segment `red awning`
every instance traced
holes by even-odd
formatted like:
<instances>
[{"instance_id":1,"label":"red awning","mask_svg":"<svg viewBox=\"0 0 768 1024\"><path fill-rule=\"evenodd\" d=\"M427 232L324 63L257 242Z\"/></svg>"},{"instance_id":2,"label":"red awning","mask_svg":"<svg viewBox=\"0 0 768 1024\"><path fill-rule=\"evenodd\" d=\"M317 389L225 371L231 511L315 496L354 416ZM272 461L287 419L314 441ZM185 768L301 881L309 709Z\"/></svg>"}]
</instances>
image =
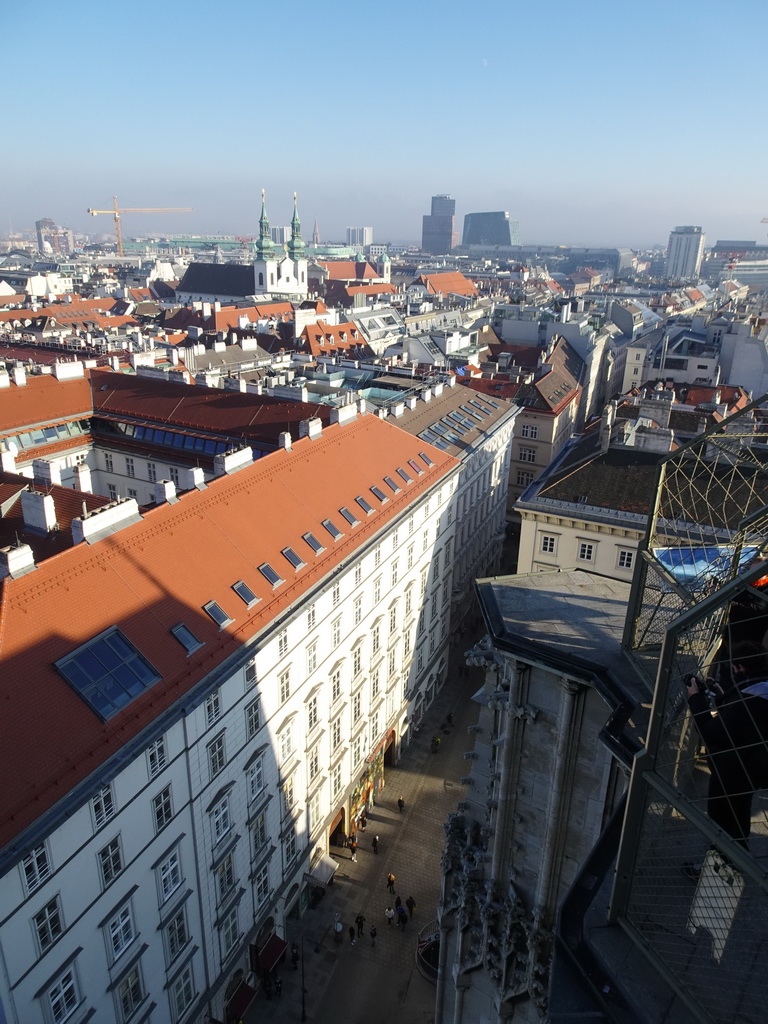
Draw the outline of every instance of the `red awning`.
<instances>
[{"instance_id":1,"label":"red awning","mask_svg":"<svg viewBox=\"0 0 768 1024\"><path fill-rule=\"evenodd\" d=\"M258 956L258 966L260 970L271 973L287 948L287 943L275 934L273 933L261 949Z\"/></svg>"},{"instance_id":2,"label":"red awning","mask_svg":"<svg viewBox=\"0 0 768 1024\"><path fill-rule=\"evenodd\" d=\"M226 1012L227 1019L238 1021L244 1014L257 994L257 990L252 987L243 981L239 984L232 997L227 1003Z\"/></svg>"}]
</instances>

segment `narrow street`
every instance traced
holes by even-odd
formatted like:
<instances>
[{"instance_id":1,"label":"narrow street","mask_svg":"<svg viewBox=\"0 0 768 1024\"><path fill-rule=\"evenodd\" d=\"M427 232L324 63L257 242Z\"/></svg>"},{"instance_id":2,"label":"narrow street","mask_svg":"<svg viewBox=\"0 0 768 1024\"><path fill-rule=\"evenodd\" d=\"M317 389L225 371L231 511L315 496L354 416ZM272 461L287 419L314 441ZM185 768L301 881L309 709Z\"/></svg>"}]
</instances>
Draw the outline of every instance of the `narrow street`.
<instances>
[{"instance_id":1,"label":"narrow street","mask_svg":"<svg viewBox=\"0 0 768 1024\"><path fill-rule=\"evenodd\" d=\"M469 699L483 682L480 670L463 668L463 653L475 643L478 636L467 633L452 651L448 680L423 720L419 735L403 753L398 767L387 771L385 787L369 815L366 833L360 833L357 862L351 862L349 850L333 849L329 853L340 863L333 882L316 909L310 909L285 937L289 945L294 941L303 946L306 1019L316 1024L382 1024L396 1020L401 1024L429 1024L434 1018L435 985L421 976L414 961L419 932L434 922L440 891L440 861L444 839L443 824L464 793L459 779L469 774L469 764L462 756L474 746L466 728L477 721L478 705ZM273 1024L301 1021L301 967L294 973L289 960L280 967L283 985L280 998L273 993L270 1002L260 993L244 1017L245 1024L268 1021ZM415 913L404 929L387 923L385 911L396 899L387 892L387 873L395 874L395 893L405 902L410 895L416 901ZM360 912L365 918L364 935L351 944L349 930ZM339 943L334 938L334 926L337 916L342 925ZM436 735L442 739L437 753L431 752L431 740ZM369 931L372 924L377 928L376 944L372 945ZM370 840L379 835L378 855L374 853ZM406 804L400 814L397 801L401 794ZM453 717L453 725L446 724L449 712Z\"/></svg>"}]
</instances>

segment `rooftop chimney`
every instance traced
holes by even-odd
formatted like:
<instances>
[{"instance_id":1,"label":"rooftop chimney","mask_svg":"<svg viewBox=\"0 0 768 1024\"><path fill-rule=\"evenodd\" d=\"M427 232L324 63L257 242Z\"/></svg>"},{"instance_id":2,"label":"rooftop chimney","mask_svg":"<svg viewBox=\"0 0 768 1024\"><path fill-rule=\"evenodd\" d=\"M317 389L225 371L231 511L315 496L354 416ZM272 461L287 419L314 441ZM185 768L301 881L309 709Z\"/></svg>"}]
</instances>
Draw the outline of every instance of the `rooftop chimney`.
<instances>
[{"instance_id":1,"label":"rooftop chimney","mask_svg":"<svg viewBox=\"0 0 768 1024\"><path fill-rule=\"evenodd\" d=\"M31 547L25 543L0 549L0 579L8 577L15 579L27 573L36 568L33 553Z\"/></svg>"},{"instance_id":2,"label":"rooftop chimney","mask_svg":"<svg viewBox=\"0 0 768 1024\"><path fill-rule=\"evenodd\" d=\"M233 473L247 465L250 465L253 461L253 452L251 447L247 446L240 449L235 449L219 454L214 457L214 472L216 476Z\"/></svg>"},{"instance_id":3,"label":"rooftop chimney","mask_svg":"<svg viewBox=\"0 0 768 1024\"><path fill-rule=\"evenodd\" d=\"M174 482L170 480L161 480L156 482L153 491L154 500L157 504L161 504L166 501L172 503L178 500L176 494L176 486Z\"/></svg>"},{"instance_id":4,"label":"rooftop chimney","mask_svg":"<svg viewBox=\"0 0 768 1024\"><path fill-rule=\"evenodd\" d=\"M322 436L322 421L317 416L309 419L301 421L299 427L299 438L308 437L313 440Z\"/></svg>"},{"instance_id":5,"label":"rooftop chimney","mask_svg":"<svg viewBox=\"0 0 768 1024\"><path fill-rule=\"evenodd\" d=\"M34 481L38 484L49 487L52 485L61 485L61 470L59 464L55 462L49 462L43 459L34 459L32 463Z\"/></svg>"},{"instance_id":6,"label":"rooftop chimney","mask_svg":"<svg viewBox=\"0 0 768 1024\"><path fill-rule=\"evenodd\" d=\"M141 520L136 499L130 498L115 501L71 521L71 527L73 543L77 544L83 541L93 542Z\"/></svg>"},{"instance_id":7,"label":"rooftop chimney","mask_svg":"<svg viewBox=\"0 0 768 1024\"><path fill-rule=\"evenodd\" d=\"M202 489L206 486L204 479L204 472L202 467L196 466L183 471L183 475L185 478L184 490L198 489Z\"/></svg>"},{"instance_id":8,"label":"rooftop chimney","mask_svg":"<svg viewBox=\"0 0 768 1024\"><path fill-rule=\"evenodd\" d=\"M81 492L86 493L93 493L90 467L84 463L74 466L74 472L75 488Z\"/></svg>"},{"instance_id":9,"label":"rooftop chimney","mask_svg":"<svg viewBox=\"0 0 768 1024\"><path fill-rule=\"evenodd\" d=\"M21 494L22 512L25 526L30 529L48 533L58 528L54 499L52 495L29 489L25 489Z\"/></svg>"},{"instance_id":10,"label":"rooftop chimney","mask_svg":"<svg viewBox=\"0 0 768 1024\"><path fill-rule=\"evenodd\" d=\"M341 407L334 407L331 412L330 419L330 423L337 423L341 425L348 423L357 418L357 407L356 403L351 403Z\"/></svg>"},{"instance_id":11,"label":"rooftop chimney","mask_svg":"<svg viewBox=\"0 0 768 1024\"><path fill-rule=\"evenodd\" d=\"M20 387L26 385L26 372L22 366L16 366L12 368L12 377L15 384Z\"/></svg>"},{"instance_id":12,"label":"rooftop chimney","mask_svg":"<svg viewBox=\"0 0 768 1024\"><path fill-rule=\"evenodd\" d=\"M287 451L290 451L292 446L292 438L290 432L280 432L278 440L279 446Z\"/></svg>"},{"instance_id":13,"label":"rooftop chimney","mask_svg":"<svg viewBox=\"0 0 768 1024\"><path fill-rule=\"evenodd\" d=\"M4 472L13 473L17 473L15 458L12 452L4 448L0 453L0 469Z\"/></svg>"}]
</instances>

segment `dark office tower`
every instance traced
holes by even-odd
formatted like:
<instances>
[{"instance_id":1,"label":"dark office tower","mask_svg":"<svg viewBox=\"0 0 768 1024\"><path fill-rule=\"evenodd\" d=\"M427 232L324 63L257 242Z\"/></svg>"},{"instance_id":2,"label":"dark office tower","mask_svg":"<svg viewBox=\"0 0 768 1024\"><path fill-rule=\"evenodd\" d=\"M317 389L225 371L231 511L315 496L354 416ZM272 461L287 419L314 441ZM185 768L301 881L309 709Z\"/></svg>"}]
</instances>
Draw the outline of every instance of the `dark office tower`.
<instances>
[{"instance_id":1,"label":"dark office tower","mask_svg":"<svg viewBox=\"0 0 768 1024\"><path fill-rule=\"evenodd\" d=\"M470 213L465 215L462 241L462 245L495 245L508 246L512 244L509 213L502 211L492 212Z\"/></svg>"},{"instance_id":2,"label":"dark office tower","mask_svg":"<svg viewBox=\"0 0 768 1024\"><path fill-rule=\"evenodd\" d=\"M448 254L457 244L457 236L455 232L455 201L451 196L445 195L432 196L431 205L431 214L423 216L422 243L421 249L425 252L436 255Z\"/></svg>"}]
</instances>

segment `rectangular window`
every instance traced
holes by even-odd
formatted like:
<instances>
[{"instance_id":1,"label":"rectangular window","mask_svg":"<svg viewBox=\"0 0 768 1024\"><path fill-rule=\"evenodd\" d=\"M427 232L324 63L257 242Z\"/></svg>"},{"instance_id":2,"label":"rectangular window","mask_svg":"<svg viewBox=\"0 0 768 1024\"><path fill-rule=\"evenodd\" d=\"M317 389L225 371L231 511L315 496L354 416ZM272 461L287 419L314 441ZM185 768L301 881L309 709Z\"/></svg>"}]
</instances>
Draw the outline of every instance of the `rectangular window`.
<instances>
[{"instance_id":1,"label":"rectangular window","mask_svg":"<svg viewBox=\"0 0 768 1024\"><path fill-rule=\"evenodd\" d=\"M399 559L394 559L391 566L391 584L394 588L398 581L399 571Z\"/></svg>"},{"instance_id":2,"label":"rectangular window","mask_svg":"<svg viewBox=\"0 0 768 1024\"><path fill-rule=\"evenodd\" d=\"M339 669L331 675L331 697L332 703L335 703L339 698L341 694L341 673Z\"/></svg>"},{"instance_id":3,"label":"rectangular window","mask_svg":"<svg viewBox=\"0 0 768 1024\"><path fill-rule=\"evenodd\" d=\"M307 671L308 675L313 673L317 669L318 646L318 641L314 641L307 647Z\"/></svg>"},{"instance_id":4,"label":"rectangular window","mask_svg":"<svg viewBox=\"0 0 768 1024\"><path fill-rule=\"evenodd\" d=\"M536 460L536 449L527 447L523 447L521 446L519 450L519 460L523 462L534 463Z\"/></svg>"},{"instance_id":5,"label":"rectangular window","mask_svg":"<svg viewBox=\"0 0 768 1024\"><path fill-rule=\"evenodd\" d=\"M307 703L307 729L309 733L318 725L318 704L317 697L313 696Z\"/></svg>"},{"instance_id":6,"label":"rectangular window","mask_svg":"<svg viewBox=\"0 0 768 1024\"><path fill-rule=\"evenodd\" d=\"M354 577L354 585L359 586L362 580L362 567L359 563L355 568Z\"/></svg>"},{"instance_id":7,"label":"rectangular window","mask_svg":"<svg viewBox=\"0 0 768 1024\"><path fill-rule=\"evenodd\" d=\"M354 608L353 617L354 625L359 625L362 620L362 596L357 596L354 601Z\"/></svg>"},{"instance_id":8,"label":"rectangular window","mask_svg":"<svg viewBox=\"0 0 768 1024\"><path fill-rule=\"evenodd\" d=\"M389 623L389 630L390 634L396 632L397 628L397 607L393 606L390 610Z\"/></svg>"},{"instance_id":9,"label":"rectangular window","mask_svg":"<svg viewBox=\"0 0 768 1024\"><path fill-rule=\"evenodd\" d=\"M203 607L203 609L220 629L222 629L234 620L227 614L217 602L213 601L209 601Z\"/></svg>"},{"instance_id":10,"label":"rectangular window","mask_svg":"<svg viewBox=\"0 0 768 1024\"><path fill-rule=\"evenodd\" d=\"M336 718L331 724L331 750L335 752L341 744L341 718Z\"/></svg>"},{"instance_id":11,"label":"rectangular window","mask_svg":"<svg viewBox=\"0 0 768 1024\"><path fill-rule=\"evenodd\" d=\"M293 726L290 722L279 735L279 744L281 763L283 764L289 760L293 754L294 749L293 734Z\"/></svg>"},{"instance_id":12,"label":"rectangular window","mask_svg":"<svg viewBox=\"0 0 768 1024\"><path fill-rule=\"evenodd\" d=\"M290 693L290 669L286 669L279 675L279 695L281 704L288 700Z\"/></svg>"},{"instance_id":13,"label":"rectangular window","mask_svg":"<svg viewBox=\"0 0 768 1024\"><path fill-rule=\"evenodd\" d=\"M105 453L105 469L109 472L113 472L114 468L113 457L111 453Z\"/></svg>"},{"instance_id":14,"label":"rectangular window","mask_svg":"<svg viewBox=\"0 0 768 1024\"><path fill-rule=\"evenodd\" d=\"M353 675L355 676L359 674L362 668L362 646L358 645L353 652L352 667Z\"/></svg>"},{"instance_id":15,"label":"rectangular window","mask_svg":"<svg viewBox=\"0 0 768 1024\"><path fill-rule=\"evenodd\" d=\"M112 882L122 870L122 858L119 837L115 837L108 845L99 852L98 858L103 886L107 886Z\"/></svg>"},{"instance_id":16,"label":"rectangular window","mask_svg":"<svg viewBox=\"0 0 768 1024\"><path fill-rule=\"evenodd\" d=\"M115 810L111 788L108 784L102 788L92 799L91 804L95 828L97 830L101 828L114 816Z\"/></svg>"},{"instance_id":17,"label":"rectangular window","mask_svg":"<svg viewBox=\"0 0 768 1024\"><path fill-rule=\"evenodd\" d=\"M183 949L189 940L189 934L187 926L185 908L183 907L179 911L169 922L166 929L166 934L167 948L169 961L173 961Z\"/></svg>"},{"instance_id":18,"label":"rectangular window","mask_svg":"<svg viewBox=\"0 0 768 1024\"><path fill-rule=\"evenodd\" d=\"M339 617L333 621L331 627L332 631L331 640L333 649L341 643L341 618Z\"/></svg>"},{"instance_id":19,"label":"rectangular window","mask_svg":"<svg viewBox=\"0 0 768 1024\"><path fill-rule=\"evenodd\" d=\"M592 543L584 542L580 542L578 548L578 559L585 561L593 561L594 555L594 546Z\"/></svg>"},{"instance_id":20,"label":"rectangular window","mask_svg":"<svg viewBox=\"0 0 768 1024\"><path fill-rule=\"evenodd\" d=\"M165 902L181 883L181 866L178 851L174 851L158 868L158 878L161 898L161 902Z\"/></svg>"},{"instance_id":21,"label":"rectangular window","mask_svg":"<svg viewBox=\"0 0 768 1024\"><path fill-rule=\"evenodd\" d=\"M128 499L129 498L137 499L138 497L138 491L135 489L129 488L127 492Z\"/></svg>"},{"instance_id":22,"label":"rectangular window","mask_svg":"<svg viewBox=\"0 0 768 1024\"><path fill-rule=\"evenodd\" d=\"M412 599L413 595L411 587L406 591L405 598L405 613L406 619L412 612Z\"/></svg>"},{"instance_id":23,"label":"rectangular window","mask_svg":"<svg viewBox=\"0 0 768 1024\"><path fill-rule=\"evenodd\" d=\"M137 966L121 981L118 987L118 997L123 1021L128 1021L138 1008L143 999L143 993L141 980Z\"/></svg>"},{"instance_id":24,"label":"rectangular window","mask_svg":"<svg viewBox=\"0 0 768 1024\"><path fill-rule=\"evenodd\" d=\"M634 560L634 551L630 550L620 550L618 556L618 568L628 569L632 568Z\"/></svg>"},{"instance_id":25,"label":"rectangular window","mask_svg":"<svg viewBox=\"0 0 768 1024\"><path fill-rule=\"evenodd\" d=\"M107 483L108 496L111 501L117 501L117 489L116 485L112 483Z\"/></svg>"},{"instance_id":26,"label":"rectangular window","mask_svg":"<svg viewBox=\"0 0 768 1024\"><path fill-rule=\"evenodd\" d=\"M285 581L268 563L264 563L258 566L259 570L272 587L275 588Z\"/></svg>"},{"instance_id":27,"label":"rectangular window","mask_svg":"<svg viewBox=\"0 0 768 1024\"><path fill-rule=\"evenodd\" d=\"M288 864L296 857L297 851L297 843L296 834L292 831L286 836L284 844L285 860L286 864Z\"/></svg>"},{"instance_id":28,"label":"rectangular window","mask_svg":"<svg viewBox=\"0 0 768 1024\"><path fill-rule=\"evenodd\" d=\"M188 655L193 653L204 645L184 623L178 623L169 630L184 648Z\"/></svg>"},{"instance_id":29,"label":"rectangular window","mask_svg":"<svg viewBox=\"0 0 768 1024\"><path fill-rule=\"evenodd\" d=\"M352 724L356 723L361 718L361 693L359 692L352 697Z\"/></svg>"},{"instance_id":30,"label":"rectangular window","mask_svg":"<svg viewBox=\"0 0 768 1024\"><path fill-rule=\"evenodd\" d=\"M232 585L232 588L238 596L245 604L247 608L251 608L260 600L246 583L241 580Z\"/></svg>"},{"instance_id":31,"label":"rectangular window","mask_svg":"<svg viewBox=\"0 0 768 1024\"><path fill-rule=\"evenodd\" d=\"M379 669L378 665L376 668L371 670L371 699L373 700L378 696L380 684L379 680L380 678Z\"/></svg>"},{"instance_id":32,"label":"rectangular window","mask_svg":"<svg viewBox=\"0 0 768 1024\"><path fill-rule=\"evenodd\" d=\"M257 799L264 790L265 784L263 762L263 757L259 756L248 768L247 775L248 796L250 801Z\"/></svg>"},{"instance_id":33,"label":"rectangular window","mask_svg":"<svg viewBox=\"0 0 768 1024\"><path fill-rule=\"evenodd\" d=\"M45 906L34 918L34 924L40 952L45 952L63 932L63 925L57 896Z\"/></svg>"},{"instance_id":34,"label":"rectangular window","mask_svg":"<svg viewBox=\"0 0 768 1024\"><path fill-rule=\"evenodd\" d=\"M314 605L308 609L307 616L307 627L309 631L314 628L316 624L316 609Z\"/></svg>"},{"instance_id":35,"label":"rectangular window","mask_svg":"<svg viewBox=\"0 0 768 1024\"><path fill-rule=\"evenodd\" d=\"M373 654L377 653L380 648L380 627L377 623L373 628L371 635L371 646Z\"/></svg>"},{"instance_id":36,"label":"rectangular window","mask_svg":"<svg viewBox=\"0 0 768 1024\"><path fill-rule=\"evenodd\" d=\"M262 905L269 899L269 882L268 865L265 865L258 873L254 881L254 890L257 907Z\"/></svg>"},{"instance_id":37,"label":"rectangular window","mask_svg":"<svg viewBox=\"0 0 768 1024\"><path fill-rule=\"evenodd\" d=\"M287 631L283 630L278 636L278 656L281 658L285 656L288 650L288 642Z\"/></svg>"},{"instance_id":38,"label":"rectangular window","mask_svg":"<svg viewBox=\"0 0 768 1024\"><path fill-rule=\"evenodd\" d=\"M530 471L518 470L516 477L516 485L522 487L526 487L534 480L534 474Z\"/></svg>"},{"instance_id":39,"label":"rectangular window","mask_svg":"<svg viewBox=\"0 0 768 1024\"><path fill-rule=\"evenodd\" d=\"M381 599L381 591L382 581L381 577L377 577L374 581L373 592L373 603L375 607Z\"/></svg>"},{"instance_id":40,"label":"rectangular window","mask_svg":"<svg viewBox=\"0 0 768 1024\"><path fill-rule=\"evenodd\" d=\"M226 916L221 926L222 950L222 955L226 957L230 954L237 944L239 936L238 921L238 909L236 905Z\"/></svg>"},{"instance_id":41,"label":"rectangular window","mask_svg":"<svg viewBox=\"0 0 768 1024\"><path fill-rule=\"evenodd\" d=\"M175 1019L180 1019L193 1002L195 994L193 973L191 963L183 969L183 970L173 983L171 990L173 1005Z\"/></svg>"},{"instance_id":42,"label":"rectangular window","mask_svg":"<svg viewBox=\"0 0 768 1024\"><path fill-rule=\"evenodd\" d=\"M152 803L155 827L155 831L159 832L170 823L172 819L171 788L169 785L153 798Z\"/></svg>"},{"instance_id":43,"label":"rectangular window","mask_svg":"<svg viewBox=\"0 0 768 1024\"><path fill-rule=\"evenodd\" d=\"M321 814L322 794L320 790L312 795L309 806L309 831L312 832L321 824Z\"/></svg>"},{"instance_id":44,"label":"rectangular window","mask_svg":"<svg viewBox=\"0 0 768 1024\"><path fill-rule=\"evenodd\" d=\"M247 689L254 685L258 680L256 660L254 657L245 667L245 683Z\"/></svg>"},{"instance_id":45,"label":"rectangular window","mask_svg":"<svg viewBox=\"0 0 768 1024\"><path fill-rule=\"evenodd\" d=\"M323 552L325 548L315 536L311 533L307 533L302 536L305 541L316 555Z\"/></svg>"},{"instance_id":46,"label":"rectangular window","mask_svg":"<svg viewBox=\"0 0 768 1024\"><path fill-rule=\"evenodd\" d=\"M282 548L282 554L296 571L304 567L306 563L301 558L291 547Z\"/></svg>"},{"instance_id":47,"label":"rectangular window","mask_svg":"<svg viewBox=\"0 0 768 1024\"><path fill-rule=\"evenodd\" d=\"M291 777L284 782L282 790L284 813L287 815L292 809L296 802L294 777Z\"/></svg>"},{"instance_id":48,"label":"rectangular window","mask_svg":"<svg viewBox=\"0 0 768 1024\"><path fill-rule=\"evenodd\" d=\"M538 431L538 427L534 425L526 424L522 424L521 435L524 438L532 439L537 439Z\"/></svg>"},{"instance_id":49,"label":"rectangular window","mask_svg":"<svg viewBox=\"0 0 768 1024\"><path fill-rule=\"evenodd\" d=\"M337 581L332 588L332 603L333 607L337 607L340 602L340 585Z\"/></svg>"},{"instance_id":50,"label":"rectangular window","mask_svg":"<svg viewBox=\"0 0 768 1024\"><path fill-rule=\"evenodd\" d=\"M211 823L214 843L218 842L230 831L231 823L228 797L224 797L213 809L211 813Z\"/></svg>"},{"instance_id":51,"label":"rectangular window","mask_svg":"<svg viewBox=\"0 0 768 1024\"><path fill-rule=\"evenodd\" d=\"M207 745L209 770L210 776L212 778L222 771L226 764L225 741L223 733Z\"/></svg>"},{"instance_id":52,"label":"rectangular window","mask_svg":"<svg viewBox=\"0 0 768 1024\"><path fill-rule=\"evenodd\" d=\"M409 570L413 567L414 561L414 546L412 543L407 550L407 569Z\"/></svg>"},{"instance_id":53,"label":"rectangular window","mask_svg":"<svg viewBox=\"0 0 768 1024\"><path fill-rule=\"evenodd\" d=\"M217 690L208 696L205 703L206 727L211 727L221 716L220 692Z\"/></svg>"},{"instance_id":54,"label":"rectangular window","mask_svg":"<svg viewBox=\"0 0 768 1024\"><path fill-rule=\"evenodd\" d=\"M359 520L350 509L343 505L339 510L340 513L347 522L353 527L359 524Z\"/></svg>"},{"instance_id":55,"label":"rectangular window","mask_svg":"<svg viewBox=\"0 0 768 1024\"><path fill-rule=\"evenodd\" d=\"M260 699L256 699L246 706L245 710L246 730L246 737L248 741L254 739L261 726Z\"/></svg>"},{"instance_id":56,"label":"rectangular window","mask_svg":"<svg viewBox=\"0 0 768 1024\"><path fill-rule=\"evenodd\" d=\"M308 778L310 782L315 779L319 772L319 751L317 746L310 751L308 758Z\"/></svg>"},{"instance_id":57,"label":"rectangular window","mask_svg":"<svg viewBox=\"0 0 768 1024\"><path fill-rule=\"evenodd\" d=\"M134 925L130 905L126 904L108 923L107 930L109 937L109 945L112 961L117 960L135 937Z\"/></svg>"},{"instance_id":58,"label":"rectangular window","mask_svg":"<svg viewBox=\"0 0 768 1024\"><path fill-rule=\"evenodd\" d=\"M266 846L267 840L266 813L262 812L254 822L251 827L253 842L253 853L254 857Z\"/></svg>"},{"instance_id":59,"label":"rectangular window","mask_svg":"<svg viewBox=\"0 0 768 1024\"><path fill-rule=\"evenodd\" d=\"M551 535L543 535L541 538L541 553L555 553L556 538Z\"/></svg>"},{"instance_id":60,"label":"rectangular window","mask_svg":"<svg viewBox=\"0 0 768 1024\"><path fill-rule=\"evenodd\" d=\"M169 470L170 479L174 484L175 486L179 486L180 477L179 473L179 469L175 467L170 467Z\"/></svg>"},{"instance_id":61,"label":"rectangular window","mask_svg":"<svg viewBox=\"0 0 768 1024\"><path fill-rule=\"evenodd\" d=\"M235 875L232 857L229 853L216 869L216 883L217 897L219 902L223 901L235 886Z\"/></svg>"},{"instance_id":62,"label":"rectangular window","mask_svg":"<svg viewBox=\"0 0 768 1024\"><path fill-rule=\"evenodd\" d=\"M48 992L48 998L52 1021L56 1024L60 1024L67 1019L77 1006L79 1002L79 995L73 967L62 974Z\"/></svg>"},{"instance_id":63,"label":"rectangular window","mask_svg":"<svg viewBox=\"0 0 768 1024\"><path fill-rule=\"evenodd\" d=\"M151 482L157 482L157 472L156 465L151 462L147 463L147 468L148 480Z\"/></svg>"},{"instance_id":64,"label":"rectangular window","mask_svg":"<svg viewBox=\"0 0 768 1024\"><path fill-rule=\"evenodd\" d=\"M126 465L126 475L129 477L135 477L135 465L134 458L130 457L126 457L125 461Z\"/></svg>"},{"instance_id":65,"label":"rectangular window","mask_svg":"<svg viewBox=\"0 0 768 1024\"><path fill-rule=\"evenodd\" d=\"M381 562L381 548L377 547L374 553L374 568L378 568Z\"/></svg>"},{"instance_id":66,"label":"rectangular window","mask_svg":"<svg viewBox=\"0 0 768 1024\"><path fill-rule=\"evenodd\" d=\"M334 541L338 541L343 535L342 531L329 519L321 521L323 526Z\"/></svg>"},{"instance_id":67,"label":"rectangular window","mask_svg":"<svg viewBox=\"0 0 768 1024\"><path fill-rule=\"evenodd\" d=\"M395 674L397 666L397 659L396 648L391 650L389 654L388 665L388 674L391 678Z\"/></svg>"},{"instance_id":68,"label":"rectangular window","mask_svg":"<svg viewBox=\"0 0 768 1024\"><path fill-rule=\"evenodd\" d=\"M331 776L331 782L332 794L335 799L338 796L342 788L342 777L341 766L337 765L332 769Z\"/></svg>"}]
</instances>

